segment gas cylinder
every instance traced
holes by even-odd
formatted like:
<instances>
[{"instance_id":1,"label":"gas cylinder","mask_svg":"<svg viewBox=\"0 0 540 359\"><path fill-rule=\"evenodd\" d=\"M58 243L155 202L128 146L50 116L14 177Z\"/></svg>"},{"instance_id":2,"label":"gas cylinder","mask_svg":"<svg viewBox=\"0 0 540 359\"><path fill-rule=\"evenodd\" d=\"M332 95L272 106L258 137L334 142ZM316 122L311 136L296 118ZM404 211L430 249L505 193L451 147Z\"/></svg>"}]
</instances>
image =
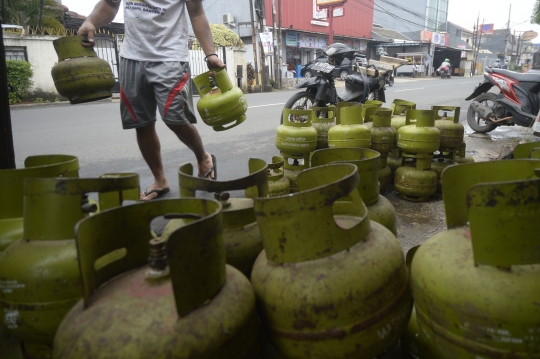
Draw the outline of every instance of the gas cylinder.
<instances>
[{"instance_id":1,"label":"gas cylinder","mask_svg":"<svg viewBox=\"0 0 540 359\"><path fill-rule=\"evenodd\" d=\"M255 211L263 239L264 250L255 263L251 279L258 301L261 319L268 330L272 344L286 358L371 358L382 352L394 342L405 329L411 310L407 271L401 247L393 234L383 226L368 219L368 213L357 190L360 179L355 165L340 163L306 169L298 177L300 192L281 197L255 198Z\"/></svg>"},{"instance_id":2,"label":"gas cylinder","mask_svg":"<svg viewBox=\"0 0 540 359\"><path fill-rule=\"evenodd\" d=\"M540 142L531 142L527 143L519 144L514 148L513 157L517 159L535 158L536 157L531 157L531 155L535 149L540 148Z\"/></svg>"},{"instance_id":3,"label":"gas cylinder","mask_svg":"<svg viewBox=\"0 0 540 359\"><path fill-rule=\"evenodd\" d=\"M361 180L357 189L364 203L367 207L370 220L377 222L387 228L397 236L396 219L396 214L393 205L384 197L379 194L380 192L378 179L380 154L374 150L357 148L328 148L330 149L316 150L312 155L311 162L312 167L320 166L335 162L344 162L353 164L357 167Z\"/></svg>"},{"instance_id":4,"label":"gas cylinder","mask_svg":"<svg viewBox=\"0 0 540 359\"><path fill-rule=\"evenodd\" d=\"M24 342L25 357L35 359L50 358L54 334L62 319L70 309L82 296L73 229L78 221L97 211L99 207L88 201L87 193L92 192L104 193L104 198L99 200L102 210L121 205L123 200L139 200L139 178L137 174L110 174L100 178L63 178L27 179L25 183L24 208L24 236L8 247L0 256L0 306L5 317L3 323L8 334Z\"/></svg>"},{"instance_id":5,"label":"gas cylinder","mask_svg":"<svg viewBox=\"0 0 540 359\"><path fill-rule=\"evenodd\" d=\"M222 131L230 129L242 123L246 120L245 114L248 107L247 101L241 89L233 85L225 68L206 72L193 78L193 81L201 97L197 104L197 109L202 119L205 124L212 127L214 131ZM209 75L214 72L215 77Z\"/></svg>"},{"instance_id":6,"label":"gas cylinder","mask_svg":"<svg viewBox=\"0 0 540 359\"><path fill-rule=\"evenodd\" d=\"M441 156L433 159L431 165L431 169L436 172L437 176L437 189L436 191L440 193L442 192L442 183L441 179L442 173L447 167L452 166L457 164L456 162L452 160L452 157L447 154L445 157L445 155L441 155Z\"/></svg>"},{"instance_id":7,"label":"gas cylinder","mask_svg":"<svg viewBox=\"0 0 540 359\"><path fill-rule=\"evenodd\" d=\"M437 189L437 173L431 169L431 161L433 157L433 152L438 150L440 145L440 131L434 127L435 117L435 112L432 110L411 110L406 111L406 125L400 128L397 132L397 145L401 152L403 159L403 166L398 168L395 173L394 180L395 189L399 191L401 198L412 201L425 201L429 200L429 196L435 193Z\"/></svg>"},{"instance_id":8,"label":"gas cylinder","mask_svg":"<svg viewBox=\"0 0 540 359\"><path fill-rule=\"evenodd\" d=\"M393 180L395 172L396 171L398 167L402 166L402 160L403 162L399 148L395 147L389 154L387 158L387 165L391 171L391 179Z\"/></svg>"},{"instance_id":9,"label":"gas cylinder","mask_svg":"<svg viewBox=\"0 0 540 359\"><path fill-rule=\"evenodd\" d=\"M222 235L221 206L217 201L191 198L183 198L145 202L109 210L81 221L76 228L77 244L84 297L71 310L62 322L55 336L53 359L77 358L82 359L106 356L113 358L152 358L156 359L175 358L256 358L254 353L258 330L254 291L247 278L238 270L225 264L225 253ZM170 234L167 241L153 237L149 227L151 220L159 216L184 219L187 223Z\"/></svg>"},{"instance_id":10,"label":"gas cylinder","mask_svg":"<svg viewBox=\"0 0 540 359\"><path fill-rule=\"evenodd\" d=\"M466 143L463 141L458 149L456 153L455 162L459 164L469 163L473 163L475 159L471 156L466 154Z\"/></svg>"},{"instance_id":11,"label":"gas cylinder","mask_svg":"<svg viewBox=\"0 0 540 359\"><path fill-rule=\"evenodd\" d=\"M292 110L283 108L283 124L278 127L276 133L276 147L280 150L280 154L284 159L284 174L290 183L290 192L294 194L298 189L296 180L299 173L303 170L309 167L309 161L310 153L316 149L317 141L317 130L312 127L311 123L316 113L311 110ZM293 117L305 119L305 121L290 121L290 117Z\"/></svg>"},{"instance_id":12,"label":"gas cylinder","mask_svg":"<svg viewBox=\"0 0 540 359\"><path fill-rule=\"evenodd\" d=\"M393 115L391 121L391 126L398 130L402 127L406 125L406 114L407 110L412 109L416 109L416 104L412 102L404 100L395 99L392 104Z\"/></svg>"},{"instance_id":13,"label":"gas cylinder","mask_svg":"<svg viewBox=\"0 0 540 359\"><path fill-rule=\"evenodd\" d=\"M213 193L216 200L220 202L223 208L223 238L225 245L227 263L241 271L249 278L255 260L262 250L262 241L253 208L253 200L248 198L230 198L229 191L250 189L251 193L261 197L268 197L268 167L265 161L251 157L248 167L250 175L230 181L217 181L198 177L191 163L182 164L179 169L180 197L195 197L197 191L201 191ZM184 219L172 219L163 230L162 236L165 240L178 228L184 225Z\"/></svg>"},{"instance_id":14,"label":"gas cylinder","mask_svg":"<svg viewBox=\"0 0 540 359\"><path fill-rule=\"evenodd\" d=\"M364 124L366 124L372 122L373 120L371 116L374 112L367 113L366 111L371 108L377 108L382 107L383 102L382 102L378 100L367 100L361 105L362 111L362 117L364 120Z\"/></svg>"},{"instance_id":15,"label":"gas cylinder","mask_svg":"<svg viewBox=\"0 0 540 359\"><path fill-rule=\"evenodd\" d=\"M363 118L361 113L362 109L360 106L356 106L346 106L338 109L339 114L339 122L334 127L330 128L328 135L328 144L330 148L337 147L346 147L369 148L371 144L371 132L363 123Z\"/></svg>"},{"instance_id":16,"label":"gas cylinder","mask_svg":"<svg viewBox=\"0 0 540 359\"><path fill-rule=\"evenodd\" d=\"M82 42L87 37L80 35L78 36L69 36L59 38L53 41L53 45L58 56L58 61L52 68L51 73L56 88L59 94L69 99L71 104L83 103L107 98L112 96L112 89L115 83L115 78L108 62L102 59L98 58L93 48L82 46Z\"/></svg>"},{"instance_id":17,"label":"gas cylinder","mask_svg":"<svg viewBox=\"0 0 540 359\"><path fill-rule=\"evenodd\" d=\"M540 358L540 325L536 300L540 291L540 243L538 214L540 206L540 160L508 160L465 164L447 168L443 174L443 194L448 230L436 234L421 245L414 254L411 266L411 284L415 301L419 340L428 344L434 358L451 359Z\"/></svg>"},{"instance_id":18,"label":"gas cylinder","mask_svg":"<svg viewBox=\"0 0 540 359\"><path fill-rule=\"evenodd\" d=\"M464 139L464 127L459 122L460 107L450 106L432 106L432 110L435 111L435 126L440 132L440 145L439 152L456 152Z\"/></svg>"},{"instance_id":19,"label":"gas cylinder","mask_svg":"<svg viewBox=\"0 0 540 359\"><path fill-rule=\"evenodd\" d=\"M79 165L77 157L68 155L40 155L27 157L24 164L25 169L14 169L0 170L0 191L3 195L2 202L0 206L0 253L6 249L9 245L23 236L23 184L25 178L66 177L78 177L78 173Z\"/></svg>"},{"instance_id":20,"label":"gas cylinder","mask_svg":"<svg viewBox=\"0 0 540 359\"><path fill-rule=\"evenodd\" d=\"M283 157L277 156L272 156L272 163L268 165L268 196L271 197L284 195L290 193L290 183L288 179L284 176L284 161ZM245 198L252 198L252 187L245 189Z\"/></svg>"},{"instance_id":21,"label":"gas cylinder","mask_svg":"<svg viewBox=\"0 0 540 359\"><path fill-rule=\"evenodd\" d=\"M312 125L317 131L317 144L316 149L328 148L328 130L336 124L335 112L336 114L336 106L331 105L327 107L315 107L311 109L316 112L312 119Z\"/></svg>"},{"instance_id":22,"label":"gas cylinder","mask_svg":"<svg viewBox=\"0 0 540 359\"><path fill-rule=\"evenodd\" d=\"M392 110L380 107L378 108L371 108L366 110L366 117L371 117L373 122L372 121L371 136L372 140L371 149L381 153L379 174L380 190L384 191L391 182L391 171L387 164L387 159L390 152L394 149L396 141L396 130L391 125Z\"/></svg>"}]
</instances>

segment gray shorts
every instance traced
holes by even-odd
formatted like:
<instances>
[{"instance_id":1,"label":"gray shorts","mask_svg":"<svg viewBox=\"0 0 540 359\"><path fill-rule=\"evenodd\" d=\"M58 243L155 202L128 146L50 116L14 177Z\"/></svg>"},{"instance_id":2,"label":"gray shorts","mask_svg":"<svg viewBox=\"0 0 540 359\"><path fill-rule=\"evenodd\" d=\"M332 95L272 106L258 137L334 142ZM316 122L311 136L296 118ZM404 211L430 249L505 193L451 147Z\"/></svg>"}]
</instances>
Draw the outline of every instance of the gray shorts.
<instances>
[{"instance_id":1,"label":"gray shorts","mask_svg":"<svg viewBox=\"0 0 540 359\"><path fill-rule=\"evenodd\" d=\"M192 95L189 82L190 77L189 70L189 63L183 62L145 62L121 58L119 78L120 83L121 111L122 124L124 129L142 127L156 121L156 107L164 122L171 125L184 125L188 123L196 123L196 118L193 109Z\"/></svg>"}]
</instances>

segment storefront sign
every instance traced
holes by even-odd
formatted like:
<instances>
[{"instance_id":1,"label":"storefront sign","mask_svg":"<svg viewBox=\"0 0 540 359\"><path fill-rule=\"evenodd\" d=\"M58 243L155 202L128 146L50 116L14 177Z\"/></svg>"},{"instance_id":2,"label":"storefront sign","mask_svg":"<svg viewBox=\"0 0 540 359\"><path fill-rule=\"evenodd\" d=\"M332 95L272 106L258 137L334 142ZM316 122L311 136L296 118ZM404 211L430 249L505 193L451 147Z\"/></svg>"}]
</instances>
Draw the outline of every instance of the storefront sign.
<instances>
[{"instance_id":1,"label":"storefront sign","mask_svg":"<svg viewBox=\"0 0 540 359\"><path fill-rule=\"evenodd\" d=\"M323 26L329 26L329 24L330 23L321 21L313 20L311 22L312 25Z\"/></svg>"},{"instance_id":2,"label":"storefront sign","mask_svg":"<svg viewBox=\"0 0 540 359\"><path fill-rule=\"evenodd\" d=\"M321 49L326 46L326 39L322 38L317 38L317 37L300 34L299 37L299 47L304 48L308 48Z\"/></svg>"},{"instance_id":3,"label":"storefront sign","mask_svg":"<svg viewBox=\"0 0 540 359\"><path fill-rule=\"evenodd\" d=\"M435 44L436 45L444 46L448 46L449 42L449 34L445 34L433 33L432 34L431 42Z\"/></svg>"},{"instance_id":4,"label":"storefront sign","mask_svg":"<svg viewBox=\"0 0 540 359\"><path fill-rule=\"evenodd\" d=\"M328 15L328 9L326 8L322 8L317 5L317 0L313 0L313 19L318 20L323 20L327 19Z\"/></svg>"},{"instance_id":5,"label":"storefront sign","mask_svg":"<svg viewBox=\"0 0 540 359\"><path fill-rule=\"evenodd\" d=\"M344 7L335 7L333 10L333 17L339 17L344 16Z\"/></svg>"},{"instance_id":6,"label":"storefront sign","mask_svg":"<svg viewBox=\"0 0 540 359\"><path fill-rule=\"evenodd\" d=\"M336 5L343 4L348 0L316 0L317 6L321 6Z\"/></svg>"},{"instance_id":7,"label":"storefront sign","mask_svg":"<svg viewBox=\"0 0 540 359\"><path fill-rule=\"evenodd\" d=\"M298 47L298 33L294 32L287 32L286 37L286 46Z\"/></svg>"},{"instance_id":8,"label":"storefront sign","mask_svg":"<svg viewBox=\"0 0 540 359\"><path fill-rule=\"evenodd\" d=\"M421 30L420 33L420 38L422 42L430 42L432 39L433 33L429 31L423 30Z\"/></svg>"}]
</instances>

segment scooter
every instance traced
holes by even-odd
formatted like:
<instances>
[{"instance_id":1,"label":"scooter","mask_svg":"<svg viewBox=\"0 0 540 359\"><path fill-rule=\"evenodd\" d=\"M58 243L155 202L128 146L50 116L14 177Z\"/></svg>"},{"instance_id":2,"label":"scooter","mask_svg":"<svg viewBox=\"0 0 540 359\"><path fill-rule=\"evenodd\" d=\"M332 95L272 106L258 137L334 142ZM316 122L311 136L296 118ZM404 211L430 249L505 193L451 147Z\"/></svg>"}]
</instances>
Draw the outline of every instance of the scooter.
<instances>
[{"instance_id":1,"label":"scooter","mask_svg":"<svg viewBox=\"0 0 540 359\"><path fill-rule=\"evenodd\" d=\"M531 127L540 113L540 73L536 72L520 73L502 69L485 67L484 80L466 100L475 99L469 106L467 117L467 122L474 131L482 133L487 133L502 125L509 126L517 125L527 127ZM500 90L499 94L488 92L494 85ZM535 131L535 135L540 137L540 132Z\"/></svg>"},{"instance_id":2,"label":"scooter","mask_svg":"<svg viewBox=\"0 0 540 359\"><path fill-rule=\"evenodd\" d=\"M389 71L388 76L386 78L386 84L388 84L391 88L394 84L394 73L393 71Z\"/></svg>"},{"instance_id":3,"label":"scooter","mask_svg":"<svg viewBox=\"0 0 540 359\"><path fill-rule=\"evenodd\" d=\"M450 78L451 78L451 74L452 70L449 66L448 68L440 70L437 70L439 73L441 77L441 79Z\"/></svg>"}]
</instances>

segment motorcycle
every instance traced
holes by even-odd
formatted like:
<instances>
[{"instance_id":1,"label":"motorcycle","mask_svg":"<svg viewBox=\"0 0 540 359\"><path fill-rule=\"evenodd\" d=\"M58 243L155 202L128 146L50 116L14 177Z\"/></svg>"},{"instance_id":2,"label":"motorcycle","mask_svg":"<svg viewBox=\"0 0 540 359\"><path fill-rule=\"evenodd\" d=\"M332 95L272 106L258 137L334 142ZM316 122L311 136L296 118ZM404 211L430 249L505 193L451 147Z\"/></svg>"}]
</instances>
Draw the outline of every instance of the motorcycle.
<instances>
[{"instance_id":1,"label":"motorcycle","mask_svg":"<svg viewBox=\"0 0 540 359\"><path fill-rule=\"evenodd\" d=\"M386 78L386 84L388 84L391 88L394 84L394 73L395 72L391 71L390 72Z\"/></svg>"},{"instance_id":2,"label":"motorcycle","mask_svg":"<svg viewBox=\"0 0 540 359\"><path fill-rule=\"evenodd\" d=\"M385 86L387 79L392 72L387 69L380 69L373 65L369 65L366 67L360 67L353 65L355 73L345 76L345 89L339 96L337 92L333 75L333 69L340 64L346 58L352 61L354 59L356 51L343 44L337 43L328 46L324 51L328 57L328 62L319 62L313 65L312 69L318 71L319 75L309 78L305 81L295 86L295 88L302 88L306 90L295 94L285 103L284 108L291 109L308 109L314 107L325 107L329 105L335 105L339 102L356 102L363 103L369 99L377 100L385 102ZM283 123L282 117L280 122ZM302 121L302 117L298 120Z\"/></svg>"},{"instance_id":3,"label":"motorcycle","mask_svg":"<svg viewBox=\"0 0 540 359\"><path fill-rule=\"evenodd\" d=\"M451 74L452 70L449 66L448 68L440 70L437 70L439 73L441 77L441 79L450 78L451 78Z\"/></svg>"},{"instance_id":4,"label":"motorcycle","mask_svg":"<svg viewBox=\"0 0 540 359\"><path fill-rule=\"evenodd\" d=\"M468 101L474 99L469 107L467 115L467 122L474 131L482 133L490 132L499 126L511 126L516 125L527 127L531 127L539 113L540 107L540 73L519 73L502 69L485 67L484 82L479 84L470 96L464 100ZM494 86L501 90L498 94L487 92Z\"/></svg>"}]
</instances>

